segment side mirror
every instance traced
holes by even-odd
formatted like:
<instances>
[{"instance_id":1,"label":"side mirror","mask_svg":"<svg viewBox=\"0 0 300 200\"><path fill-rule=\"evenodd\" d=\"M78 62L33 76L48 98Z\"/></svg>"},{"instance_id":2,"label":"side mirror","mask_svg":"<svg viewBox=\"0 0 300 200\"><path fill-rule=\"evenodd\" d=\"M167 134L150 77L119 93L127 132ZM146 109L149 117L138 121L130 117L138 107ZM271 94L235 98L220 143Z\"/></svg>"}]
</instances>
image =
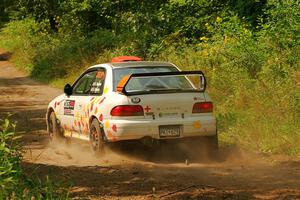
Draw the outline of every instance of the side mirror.
<instances>
[{"instance_id":1,"label":"side mirror","mask_svg":"<svg viewBox=\"0 0 300 200\"><path fill-rule=\"evenodd\" d=\"M73 90L72 86L70 84L66 84L64 87L64 93L68 96L70 96L72 94Z\"/></svg>"}]
</instances>

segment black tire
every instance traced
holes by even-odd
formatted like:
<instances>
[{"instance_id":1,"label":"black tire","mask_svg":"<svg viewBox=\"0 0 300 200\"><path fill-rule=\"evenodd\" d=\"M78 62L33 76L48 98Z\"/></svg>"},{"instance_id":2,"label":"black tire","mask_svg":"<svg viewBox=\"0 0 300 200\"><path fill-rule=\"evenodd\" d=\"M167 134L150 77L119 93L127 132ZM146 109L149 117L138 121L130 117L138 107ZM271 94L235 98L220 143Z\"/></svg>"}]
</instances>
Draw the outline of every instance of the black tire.
<instances>
[{"instance_id":1,"label":"black tire","mask_svg":"<svg viewBox=\"0 0 300 200\"><path fill-rule=\"evenodd\" d=\"M57 120L54 112L51 112L49 119L49 130L48 135L49 133L49 139L51 143L56 142L60 142L63 138L63 136L60 125L57 122Z\"/></svg>"},{"instance_id":2,"label":"black tire","mask_svg":"<svg viewBox=\"0 0 300 200\"><path fill-rule=\"evenodd\" d=\"M102 128L101 128L99 123L97 119L93 119L93 120L90 127L90 143L92 152L97 155L103 155L105 150L104 151L104 146L105 144L103 138L104 132Z\"/></svg>"}]
</instances>

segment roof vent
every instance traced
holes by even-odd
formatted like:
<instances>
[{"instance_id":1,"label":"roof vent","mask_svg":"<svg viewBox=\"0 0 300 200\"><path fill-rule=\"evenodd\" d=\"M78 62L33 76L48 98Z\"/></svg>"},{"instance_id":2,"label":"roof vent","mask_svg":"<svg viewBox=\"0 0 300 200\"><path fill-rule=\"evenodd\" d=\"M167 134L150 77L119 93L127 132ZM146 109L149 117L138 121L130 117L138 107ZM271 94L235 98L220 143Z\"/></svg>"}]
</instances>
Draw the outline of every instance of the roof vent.
<instances>
[{"instance_id":1,"label":"roof vent","mask_svg":"<svg viewBox=\"0 0 300 200\"><path fill-rule=\"evenodd\" d=\"M138 57L134 56L118 56L120 57L116 57L112 58L112 61L110 61L114 63L118 62L122 62L135 61L141 61L142 59Z\"/></svg>"}]
</instances>

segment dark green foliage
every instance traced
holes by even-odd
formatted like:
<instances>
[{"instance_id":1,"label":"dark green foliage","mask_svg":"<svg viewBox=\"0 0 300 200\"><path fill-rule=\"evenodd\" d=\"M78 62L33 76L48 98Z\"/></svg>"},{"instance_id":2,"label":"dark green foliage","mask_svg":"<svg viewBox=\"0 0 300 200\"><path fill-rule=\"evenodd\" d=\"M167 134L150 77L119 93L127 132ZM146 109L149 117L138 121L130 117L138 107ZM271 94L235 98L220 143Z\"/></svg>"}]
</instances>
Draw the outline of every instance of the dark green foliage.
<instances>
[{"instance_id":1,"label":"dark green foliage","mask_svg":"<svg viewBox=\"0 0 300 200\"><path fill-rule=\"evenodd\" d=\"M8 12L7 14L6 9L8 6L6 0L1 0L0 3L0 22L3 22L8 20Z\"/></svg>"},{"instance_id":2,"label":"dark green foliage","mask_svg":"<svg viewBox=\"0 0 300 200\"><path fill-rule=\"evenodd\" d=\"M4 23L5 23L9 21L11 12L13 12L16 8L16 0L0 0L0 29L1 27Z\"/></svg>"},{"instance_id":3,"label":"dark green foliage","mask_svg":"<svg viewBox=\"0 0 300 200\"><path fill-rule=\"evenodd\" d=\"M267 0L246 0L248 1L242 0L225 0L224 2L229 8L229 9L234 11L240 18L244 18L251 24L252 28L256 28L257 25L266 17L265 12L265 11L268 7Z\"/></svg>"},{"instance_id":4,"label":"dark green foliage","mask_svg":"<svg viewBox=\"0 0 300 200\"><path fill-rule=\"evenodd\" d=\"M57 25L58 27L57 17L61 16L62 14L61 4L62 0L18 0L19 6L20 11L23 16L30 15L31 15L39 22L46 20L49 22L50 29L56 32L57 32L58 28Z\"/></svg>"}]
</instances>

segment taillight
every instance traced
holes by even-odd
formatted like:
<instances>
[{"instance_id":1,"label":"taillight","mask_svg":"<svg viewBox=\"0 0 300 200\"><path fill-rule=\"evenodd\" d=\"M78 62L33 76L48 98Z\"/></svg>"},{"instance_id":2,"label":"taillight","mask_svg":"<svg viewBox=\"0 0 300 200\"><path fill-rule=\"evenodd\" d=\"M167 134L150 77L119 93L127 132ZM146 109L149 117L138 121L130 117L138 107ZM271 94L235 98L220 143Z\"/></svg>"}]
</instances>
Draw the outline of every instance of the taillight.
<instances>
[{"instance_id":1,"label":"taillight","mask_svg":"<svg viewBox=\"0 0 300 200\"><path fill-rule=\"evenodd\" d=\"M199 102L194 104L192 113L208 113L213 112L213 106L212 102Z\"/></svg>"},{"instance_id":2,"label":"taillight","mask_svg":"<svg viewBox=\"0 0 300 200\"><path fill-rule=\"evenodd\" d=\"M121 105L114 107L111 111L111 115L114 116L144 116L143 107L139 105Z\"/></svg>"}]
</instances>

